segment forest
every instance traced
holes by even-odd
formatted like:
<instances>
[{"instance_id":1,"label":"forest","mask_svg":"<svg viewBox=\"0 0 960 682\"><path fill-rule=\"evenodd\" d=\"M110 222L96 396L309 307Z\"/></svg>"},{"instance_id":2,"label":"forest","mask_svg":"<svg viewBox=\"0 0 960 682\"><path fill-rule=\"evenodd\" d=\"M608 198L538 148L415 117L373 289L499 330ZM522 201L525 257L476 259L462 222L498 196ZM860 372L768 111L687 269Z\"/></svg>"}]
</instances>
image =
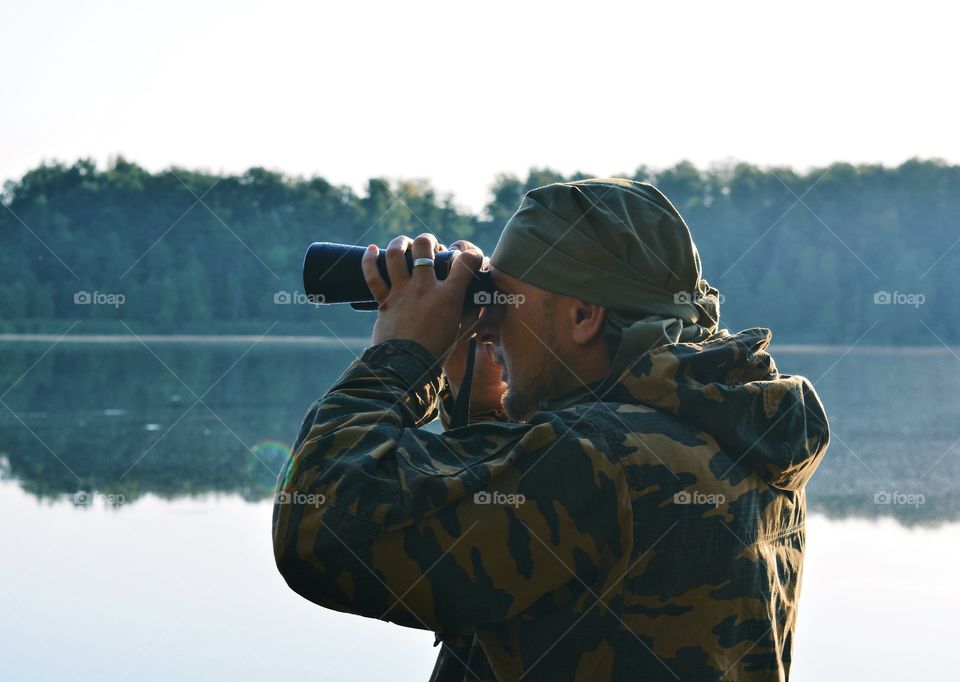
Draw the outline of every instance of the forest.
<instances>
[{"instance_id":1,"label":"forest","mask_svg":"<svg viewBox=\"0 0 960 682\"><path fill-rule=\"evenodd\" d=\"M527 190L550 182L593 177L583 172L568 177L545 168L531 169L524 178L502 173L491 182L489 203L476 215L421 180L370 179L362 193L319 177L291 177L259 167L235 176L173 168L153 173L121 157L102 167L90 160L44 164L3 185L0 225L4 248L0 251L0 333L61 333L80 320L70 333L222 333L362 336L369 333L374 316L343 306L300 304L302 256L312 241L386 244L394 235L432 231L446 242L468 238L490 253L501 230ZM640 166L628 177L653 183L673 202L688 223L701 255L705 278L722 293L721 326L734 330L757 326L772 328L775 343L798 343L937 346L960 343L960 306L951 284L960 261L960 167L936 160L913 159L897 167L838 163L806 171L733 162L701 169L685 161L665 170Z\"/></svg>"}]
</instances>

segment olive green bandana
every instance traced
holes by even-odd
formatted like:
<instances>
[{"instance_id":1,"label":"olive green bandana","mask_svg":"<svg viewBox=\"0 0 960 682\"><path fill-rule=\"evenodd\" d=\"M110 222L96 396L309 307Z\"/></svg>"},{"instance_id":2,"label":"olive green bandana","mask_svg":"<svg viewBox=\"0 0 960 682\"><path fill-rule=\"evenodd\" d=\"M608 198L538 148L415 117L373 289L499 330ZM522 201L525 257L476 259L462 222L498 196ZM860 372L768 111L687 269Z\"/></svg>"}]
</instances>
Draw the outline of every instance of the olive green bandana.
<instances>
[{"instance_id":1,"label":"olive green bandana","mask_svg":"<svg viewBox=\"0 0 960 682\"><path fill-rule=\"evenodd\" d=\"M509 219L489 260L497 269L538 287L606 307L607 311L603 334L612 365L608 380L616 381L629 363L650 349L669 343L688 342L699 343L717 331L719 320L719 292L702 278L699 254L685 222L667 198L652 185L624 179L604 178L546 185L526 193L517 212Z\"/></svg>"}]
</instances>

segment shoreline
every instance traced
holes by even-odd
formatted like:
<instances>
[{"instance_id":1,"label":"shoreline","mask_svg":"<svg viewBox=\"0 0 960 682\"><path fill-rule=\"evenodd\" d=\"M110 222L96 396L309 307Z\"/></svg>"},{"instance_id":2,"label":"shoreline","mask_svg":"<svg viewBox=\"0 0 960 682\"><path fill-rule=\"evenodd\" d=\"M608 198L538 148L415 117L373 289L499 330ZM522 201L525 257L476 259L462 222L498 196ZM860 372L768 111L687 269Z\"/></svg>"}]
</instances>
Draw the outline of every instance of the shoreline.
<instances>
[{"instance_id":1,"label":"shoreline","mask_svg":"<svg viewBox=\"0 0 960 682\"><path fill-rule=\"evenodd\" d=\"M217 335L174 334L144 334L136 336L129 334L109 334L67 335L32 333L0 333L0 343L19 343L126 344L132 343L183 344L253 344L280 345L312 345L326 347L365 347L369 345L370 337L295 335L266 336L237 334ZM952 347L939 346L858 346L850 351L855 353L876 354L893 354L897 353L928 354L955 353ZM786 343L780 344L773 342L769 348L771 352L784 353L823 353L848 350L851 346L840 344L798 344Z\"/></svg>"},{"instance_id":2,"label":"shoreline","mask_svg":"<svg viewBox=\"0 0 960 682\"><path fill-rule=\"evenodd\" d=\"M2 333L0 337L0 343L35 342L86 344L168 343L179 344L243 344L302 345L362 347L369 345L369 337L341 337L327 336L281 335L276 336L244 335L143 334L136 336L129 334L90 334L86 335L26 334Z\"/></svg>"}]
</instances>

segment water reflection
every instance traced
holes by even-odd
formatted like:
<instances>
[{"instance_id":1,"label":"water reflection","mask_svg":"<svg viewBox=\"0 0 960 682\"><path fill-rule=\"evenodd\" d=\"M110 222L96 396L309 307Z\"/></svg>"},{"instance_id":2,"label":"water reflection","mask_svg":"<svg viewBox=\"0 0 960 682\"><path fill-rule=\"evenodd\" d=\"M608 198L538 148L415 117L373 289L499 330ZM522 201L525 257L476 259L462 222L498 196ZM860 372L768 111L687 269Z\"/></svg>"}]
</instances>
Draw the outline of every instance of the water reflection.
<instances>
[{"instance_id":1,"label":"water reflection","mask_svg":"<svg viewBox=\"0 0 960 682\"><path fill-rule=\"evenodd\" d=\"M306 408L330 386L360 349L307 346L187 345L60 345L49 351L49 344L4 344L0 386L5 392L0 414L0 474L37 498L85 506L100 504L126 506L149 492L164 499L223 492L254 502L268 498ZM827 348L773 349L782 372L803 374L814 380L830 416L834 438L828 454L807 490L810 508L829 517L893 517L906 526L927 525L960 518L960 401L956 400L960 363L949 351Z\"/></svg>"},{"instance_id":2,"label":"water reflection","mask_svg":"<svg viewBox=\"0 0 960 682\"><path fill-rule=\"evenodd\" d=\"M215 492L236 494L252 502L270 496L289 445L310 402L323 393L355 355L347 349L258 345L254 347L233 344L221 346L157 345L150 350L138 345L61 345L41 359L46 346L17 346L4 348L5 363L0 371L0 385L10 386L26 373L2 399L9 409L0 411L0 445L4 477L16 479L24 489L42 499L71 499L79 490L123 497L128 504L147 492L166 498Z\"/></svg>"}]
</instances>

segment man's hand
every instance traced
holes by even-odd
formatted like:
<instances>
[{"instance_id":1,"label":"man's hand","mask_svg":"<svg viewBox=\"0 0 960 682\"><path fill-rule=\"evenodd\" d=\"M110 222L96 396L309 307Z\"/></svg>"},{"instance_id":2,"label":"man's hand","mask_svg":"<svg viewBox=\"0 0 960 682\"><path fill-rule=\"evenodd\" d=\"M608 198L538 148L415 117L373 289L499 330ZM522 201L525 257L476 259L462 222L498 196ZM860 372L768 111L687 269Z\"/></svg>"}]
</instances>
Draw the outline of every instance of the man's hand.
<instances>
[{"instance_id":1,"label":"man's hand","mask_svg":"<svg viewBox=\"0 0 960 682\"><path fill-rule=\"evenodd\" d=\"M432 258L442 247L433 234L425 233L412 240L406 236L399 236L389 243L386 252L386 263L391 285L387 285L380 275L376 263L380 249L375 245L369 245L362 259L362 269L366 282L379 306L379 311L372 338L373 345L392 339L409 339L419 343L438 359L444 359L462 338L469 338L473 333L479 310L466 319L470 323L461 330L461 315L467 287L475 271L481 267L483 253L471 243L462 241L454 243L450 248L458 251L451 262L450 271L444 281L438 281L433 267L419 266L408 272L405 257L406 250L411 249L413 258Z\"/></svg>"}]
</instances>

